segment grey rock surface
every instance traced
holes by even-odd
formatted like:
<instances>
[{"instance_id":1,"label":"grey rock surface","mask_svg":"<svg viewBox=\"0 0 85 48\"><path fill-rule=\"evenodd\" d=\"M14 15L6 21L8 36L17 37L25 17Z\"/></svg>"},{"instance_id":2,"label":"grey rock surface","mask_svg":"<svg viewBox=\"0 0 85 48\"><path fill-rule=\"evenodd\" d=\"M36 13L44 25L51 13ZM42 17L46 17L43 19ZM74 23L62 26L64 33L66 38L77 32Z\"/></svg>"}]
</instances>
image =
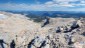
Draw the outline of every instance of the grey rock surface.
<instances>
[{"instance_id":1,"label":"grey rock surface","mask_svg":"<svg viewBox=\"0 0 85 48\"><path fill-rule=\"evenodd\" d=\"M0 48L85 48L85 18L81 18L77 20L78 19L72 18L52 18L46 19L46 21L39 23L33 22L33 20L31 20L27 17L23 15L18 14L14 14L5 12L0 12Z\"/></svg>"}]
</instances>

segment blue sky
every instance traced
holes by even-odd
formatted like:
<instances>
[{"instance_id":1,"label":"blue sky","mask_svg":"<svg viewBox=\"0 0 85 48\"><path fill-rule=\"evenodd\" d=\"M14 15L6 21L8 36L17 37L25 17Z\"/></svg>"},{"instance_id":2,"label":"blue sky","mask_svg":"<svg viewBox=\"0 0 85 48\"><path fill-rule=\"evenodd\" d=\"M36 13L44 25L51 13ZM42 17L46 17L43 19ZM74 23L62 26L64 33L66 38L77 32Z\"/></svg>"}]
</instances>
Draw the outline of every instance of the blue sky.
<instances>
[{"instance_id":1,"label":"blue sky","mask_svg":"<svg viewBox=\"0 0 85 48\"><path fill-rule=\"evenodd\" d=\"M85 11L85 0L0 0L0 10L18 10L31 11Z\"/></svg>"},{"instance_id":2,"label":"blue sky","mask_svg":"<svg viewBox=\"0 0 85 48\"><path fill-rule=\"evenodd\" d=\"M44 3L48 1L52 1L50 0L0 0L0 3L10 3L8 2L13 3L24 3L29 4L33 4L37 2Z\"/></svg>"}]
</instances>

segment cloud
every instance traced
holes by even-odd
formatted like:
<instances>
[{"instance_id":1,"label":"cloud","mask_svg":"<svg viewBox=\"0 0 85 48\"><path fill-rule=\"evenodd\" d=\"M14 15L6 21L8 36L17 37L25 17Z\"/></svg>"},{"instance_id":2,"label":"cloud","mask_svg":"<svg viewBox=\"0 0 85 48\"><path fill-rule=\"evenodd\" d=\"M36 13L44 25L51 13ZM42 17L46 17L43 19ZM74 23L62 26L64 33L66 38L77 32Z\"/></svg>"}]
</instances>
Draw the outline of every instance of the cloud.
<instances>
[{"instance_id":1,"label":"cloud","mask_svg":"<svg viewBox=\"0 0 85 48\"><path fill-rule=\"evenodd\" d=\"M11 3L8 3L4 4L0 4L0 8L3 8L7 10L43 10L45 7L42 5L37 5L39 4L35 5L31 5L22 3L23 4L17 4L13 3L15 4Z\"/></svg>"},{"instance_id":2,"label":"cloud","mask_svg":"<svg viewBox=\"0 0 85 48\"><path fill-rule=\"evenodd\" d=\"M85 1L84 0L80 2L83 4L85 4Z\"/></svg>"},{"instance_id":3,"label":"cloud","mask_svg":"<svg viewBox=\"0 0 85 48\"><path fill-rule=\"evenodd\" d=\"M49 1L44 4L51 5L55 3L51 1L50 1Z\"/></svg>"},{"instance_id":4,"label":"cloud","mask_svg":"<svg viewBox=\"0 0 85 48\"><path fill-rule=\"evenodd\" d=\"M85 0L54 0L44 3L49 5L52 4L50 5L57 4L58 6L65 7L73 7L80 6L84 6L85 4Z\"/></svg>"},{"instance_id":5,"label":"cloud","mask_svg":"<svg viewBox=\"0 0 85 48\"><path fill-rule=\"evenodd\" d=\"M0 9L2 9L5 10L3 9L8 10L26 10L39 11L65 11L74 10L79 10L77 9L81 10L83 9L81 8L85 9L85 0L51 0L53 1L48 1L42 4L37 3L39 4L29 4L21 3L23 4L10 3L0 4ZM85 10L84 9L84 11L85 11ZM76 9L75 9L75 8L76 8Z\"/></svg>"}]
</instances>

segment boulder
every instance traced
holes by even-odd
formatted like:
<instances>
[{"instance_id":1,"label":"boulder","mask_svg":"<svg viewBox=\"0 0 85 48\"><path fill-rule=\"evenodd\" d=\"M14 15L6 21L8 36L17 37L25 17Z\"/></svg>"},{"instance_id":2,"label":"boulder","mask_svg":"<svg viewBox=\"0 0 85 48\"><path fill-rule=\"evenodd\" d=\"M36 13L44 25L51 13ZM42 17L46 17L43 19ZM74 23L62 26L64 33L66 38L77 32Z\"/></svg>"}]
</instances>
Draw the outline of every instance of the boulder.
<instances>
[{"instance_id":1,"label":"boulder","mask_svg":"<svg viewBox=\"0 0 85 48\"><path fill-rule=\"evenodd\" d=\"M73 29L78 28L82 26L82 24L80 20L76 20L78 21L74 21L71 27Z\"/></svg>"}]
</instances>

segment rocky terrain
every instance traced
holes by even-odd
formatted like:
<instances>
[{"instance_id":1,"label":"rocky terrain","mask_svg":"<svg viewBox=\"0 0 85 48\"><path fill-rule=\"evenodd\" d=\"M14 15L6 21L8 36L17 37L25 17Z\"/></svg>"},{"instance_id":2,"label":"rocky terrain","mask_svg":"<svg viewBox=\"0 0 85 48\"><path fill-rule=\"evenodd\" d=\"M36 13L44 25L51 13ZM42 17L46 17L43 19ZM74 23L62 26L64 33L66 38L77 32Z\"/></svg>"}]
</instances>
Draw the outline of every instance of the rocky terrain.
<instances>
[{"instance_id":1,"label":"rocky terrain","mask_svg":"<svg viewBox=\"0 0 85 48\"><path fill-rule=\"evenodd\" d=\"M23 15L18 14L14 14L5 12L0 12L0 48L85 48L85 18L78 18L80 19L74 18L48 18L44 20L42 22L36 23L38 22L33 22L33 20L29 20L31 19Z\"/></svg>"}]
</instances>

